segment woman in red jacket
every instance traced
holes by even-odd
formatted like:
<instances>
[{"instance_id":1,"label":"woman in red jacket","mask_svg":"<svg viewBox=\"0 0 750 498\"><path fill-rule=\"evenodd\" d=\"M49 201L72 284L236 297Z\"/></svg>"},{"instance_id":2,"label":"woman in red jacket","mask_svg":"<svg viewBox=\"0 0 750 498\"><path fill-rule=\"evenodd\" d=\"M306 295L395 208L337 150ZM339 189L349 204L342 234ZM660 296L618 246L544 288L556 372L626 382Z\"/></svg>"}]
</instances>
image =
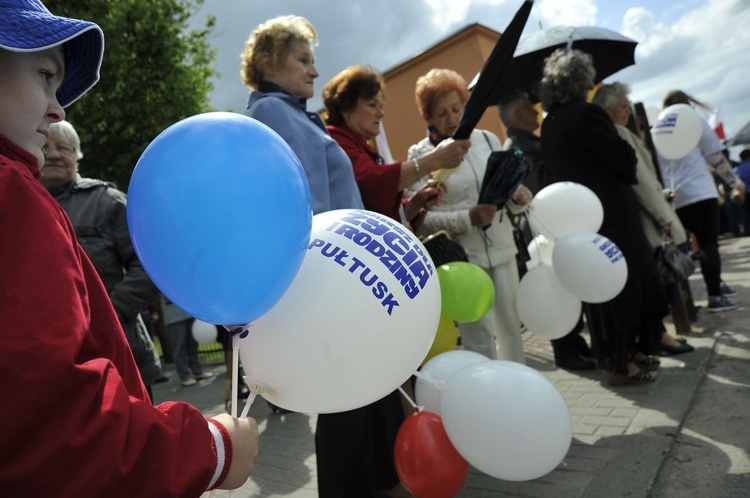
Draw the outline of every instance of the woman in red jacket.
<instances>
[{"instance_id":1,"label":"woman in red jacket","mask_svg":"<svg viewBox=\"0 0 750 498\"><path fill-rule=\"evenodd\" d=\"M418 221L418 215L427 197L438 194L434 182L421 191L415 202L403 204L402 190L429 173L441 168L452 168L458 166L469 145L467 140L459 141L450 140L431 155L415 160L386 163L378 151L367 142L378 135L383 112L383 80L379 73L367 66L352 66L335 76L324 88L323 95L328 133L339 143L350 159L365 208L391 217L405 224ZM316 449L318 472L318 490L321 498L346 498L354 496L373 496L377 491L392 496L410 496L400 484L393 462L395 438L404 416L399 392L395 391L384 398L364 407L346 412L319 415L316 430Z\"/></svg>"}]
</instances>

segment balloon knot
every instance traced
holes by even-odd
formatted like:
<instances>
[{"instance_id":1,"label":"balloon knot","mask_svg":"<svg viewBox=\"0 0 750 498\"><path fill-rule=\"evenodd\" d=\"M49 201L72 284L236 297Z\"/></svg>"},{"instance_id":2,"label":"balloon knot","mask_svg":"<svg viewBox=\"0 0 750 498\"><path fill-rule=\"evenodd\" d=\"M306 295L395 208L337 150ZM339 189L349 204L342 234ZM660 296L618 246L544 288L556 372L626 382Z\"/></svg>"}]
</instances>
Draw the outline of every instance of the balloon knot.
<instances>
[{"instance_id":1,"label":"balloon knot","mask_svg":"<svg viewBox=\"0 0 750 498\"><path fill-rule=\"evenodd\" d=\"M233 329L228 331L228 332L232 338L233 337L239 334L239 337L242 339L246 338L249 333L249 329L251 325L247 325L243 327L237 327Z\"/></svg>"}]
</instances>

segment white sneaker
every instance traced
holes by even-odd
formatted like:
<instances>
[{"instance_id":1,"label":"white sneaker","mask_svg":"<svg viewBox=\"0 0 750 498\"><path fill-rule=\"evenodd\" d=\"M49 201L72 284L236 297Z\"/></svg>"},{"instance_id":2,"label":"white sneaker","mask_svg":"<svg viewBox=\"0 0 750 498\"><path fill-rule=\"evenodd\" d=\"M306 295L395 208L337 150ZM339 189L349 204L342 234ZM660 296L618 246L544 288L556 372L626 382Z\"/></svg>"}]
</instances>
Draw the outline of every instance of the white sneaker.
<instances>
[{"instance_id":1,"label":"white sneaker","mask_svg":"<svg viewBox=\"0 0 750 498\"><path fill-rule=\"evenodd\" d=\"M188 387L196 385L198 381L194 378L190 378L181 382L181 385L184 387Z\"/></svg>"},{"instance_id":2,"label":"white sneaker","mask_svg":"<svg viewBox=\"0 0 750 498\"><path fill-rule=\"evenodd\" d=\"M216 375L212 372L205 372L203 373L198 375L194 375L195 379L201 381L199 380L203 380L214 377Z\"/></svg>"}]
</instances>

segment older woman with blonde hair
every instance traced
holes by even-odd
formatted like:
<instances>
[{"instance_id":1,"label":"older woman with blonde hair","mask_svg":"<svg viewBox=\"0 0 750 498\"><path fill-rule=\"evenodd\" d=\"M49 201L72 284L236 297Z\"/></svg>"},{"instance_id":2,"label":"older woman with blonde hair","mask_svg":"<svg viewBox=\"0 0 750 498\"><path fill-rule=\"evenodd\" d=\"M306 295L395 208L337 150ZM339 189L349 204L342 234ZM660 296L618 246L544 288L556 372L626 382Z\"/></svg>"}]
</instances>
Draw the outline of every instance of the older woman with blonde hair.
<instances>
[{"instance_id":1,"label":"older woman with blonde hair","mask_svg":"<svg viewBox=\"0 0 750 498\"><path fill-rule=\"evenodd\" d=\"M493 204L478 204L479 192L486 168L488 158L492 152L502 149L501 140L494 134L485 130L474 130L470 137L472 145L459 167L437 176L448 187L441 203L429 210L418 233L426 235L439 230L447 230L466 250L469 261L483 268L493 280L495 291L495 300L491 311L477 322L459 324L464 349L481 353L493 359L500 359L524 363L524 358L520 320L516 311L515 300L519 277L515 256L517 252L510 216ZM456 131L469 96L466 81L459 73L449 69L432 69L417 80L415 95L419 111L427 125L427 137L408 148L409 159L425 157ZM512 212L521 212L531 200L533 194L521 184L507 205Z\"/></svg>"},{"instance_id":2,"label":"older woman with blonde hair","mask_svg":"<svg viewBox=\"0 0 750 498\"><path fill-rule=\"evenodd\" d=\"M304 17L289 15L268 20L255 28L246 43L241 56L241 79L251 91L245 114L262 122L274 130L288 143L299 159L305 171L310 188L314 214L336 209L353 208L363 208L362 202L347 155L325 130L325 126L319 115L306 109L306 101L314 95L314 81L319 75L315 65L314 47L317 43L317 33L312 24Z\"/></svg>"}]
</instances>

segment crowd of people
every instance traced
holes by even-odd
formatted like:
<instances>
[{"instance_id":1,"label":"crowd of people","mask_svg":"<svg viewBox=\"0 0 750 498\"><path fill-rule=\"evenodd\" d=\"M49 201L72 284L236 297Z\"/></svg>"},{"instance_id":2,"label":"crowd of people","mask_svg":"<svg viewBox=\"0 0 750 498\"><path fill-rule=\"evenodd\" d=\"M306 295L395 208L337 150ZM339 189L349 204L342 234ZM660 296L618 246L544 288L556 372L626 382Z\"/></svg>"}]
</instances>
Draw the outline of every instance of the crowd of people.
<instances>
[{"instance_id":1,"label":"crowd of people","mask_svg":"<svg viewBox=\"0 0 750 498\"><path fill-rule=\"evenodd\" d=\"M467 140L452 139L469 97L467 81L455 70L435 67L417 79L414 94L427 136L410 147L404 160L385 160L375 144L387 108L385 78L370 65L347 66L323 87L323 115L307 110L307 100L315 95L317 32L309 20L292 14L267 20L252 30L242 53L241 78L250 91L245 114L271 127L291 146L307 175L314 214L342 208L367 209L394 218L421 237L444 230L465 249L469 261L484 270L493 282L495 299L489 312L474 323L460 323L461 347L495 359L524 363L523 327L515 306L516 289L526 269L522 250L534 236L523 214L537 192L554 182L573 181L589 187L600 198L605 216L599 232L617 244L626 259L629 276L621 293L606 303L586 303L578 324L565 337L551 342L558 367L574 370L600 369L611 386L643 384L657 380L660 355L690 353L692 345L667 333L663 321L670 307L654 254L666 238L683 247L691 236L696 245L710 313L735 309L734 291L722 280L719 250L720 212L716 174L732 193L744 193L750 182L750 157L745 150L733 172L715 134L706 123L699 144L682 159L667 162L628 127L632 110L627 84L602 84L588 103L596 76L590 55L575 49L558 49L545 62L539 97L546 115L541 125L536 104L523 92L504 95L497 109L508 134L505 141L489 130L474 129ZM138 260L128 232L125 194L108 181L83 177L79 171L83 144L63 110L97 82L105 38L96 24L52 15L38 0L23 0L0 6L3 30L0 41L0 241L0 312L11 336L0 354L4 390L17 400L16 409L1 411L5 429L0 448L14 448L15 458L0 469L0 480L9 496L73 496L96 489L98 494L198 496L211 488L237 489L249 478L258 450L259 431L255 420L222 415L206 419L189 404L169 402L154 406L151 385L163 378L161 361L141 312L157 303L181 386L188 388L214 374L203 370L190 329L193 319L159 293ZM353 411L318 415L315 440L318 488L322 498L361 496L412 496L400 481L394 462L395 437L410 408L396 388L390 395ZM505 206L479 203L480 188L491 153L512 147L521 148L532 167ZM664 104L705 105L680 90L665 95ZM28 480L42 471L74 474L74 479ZM740 224L750 219L750 203L745 195ZM52 402L55 408L55 430L44 419ZM72 471L77 456L96 463ZM400 388L411 394L411 379ZM13 368L33 361L35 368ZM49 307L37 308L40 297Z\"/></svg>"}]
</instances>

